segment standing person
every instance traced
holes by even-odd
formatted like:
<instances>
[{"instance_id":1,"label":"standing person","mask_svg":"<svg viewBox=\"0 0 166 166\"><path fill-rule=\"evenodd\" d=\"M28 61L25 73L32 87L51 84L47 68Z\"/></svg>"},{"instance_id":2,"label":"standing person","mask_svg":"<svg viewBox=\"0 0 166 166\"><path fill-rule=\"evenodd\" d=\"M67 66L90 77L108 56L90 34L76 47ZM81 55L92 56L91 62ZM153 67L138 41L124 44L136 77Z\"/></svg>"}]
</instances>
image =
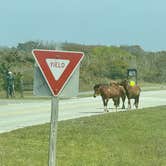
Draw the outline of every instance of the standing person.
<instances>
[{"instance_id":1,"label":"standing person","mask_svg":"<svg viewBox=\"0 0 166 166\"><path fill-rule=\"evenodd\" d=\"M14 89L14 77L12 72L10 70L7 74L6 78L7 82L6 80L7 84L7 98L11 97L9 96L13 97L15 92Z\"/></svg>"}]
</instances>

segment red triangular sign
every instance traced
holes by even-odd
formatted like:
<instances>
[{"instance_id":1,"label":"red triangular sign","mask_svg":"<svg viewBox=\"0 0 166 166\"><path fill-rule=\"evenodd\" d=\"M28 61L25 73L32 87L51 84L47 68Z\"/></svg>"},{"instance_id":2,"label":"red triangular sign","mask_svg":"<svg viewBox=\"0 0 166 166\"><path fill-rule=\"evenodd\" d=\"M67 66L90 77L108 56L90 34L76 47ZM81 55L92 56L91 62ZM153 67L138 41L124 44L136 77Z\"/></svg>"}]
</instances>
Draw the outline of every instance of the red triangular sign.
<instances>
[{"instance_id":1,"label":"red triangular sign","mask_svg":"<svg viewBox=\"0 0 166 166\"><path fill-rule=\"evenodd\" d=\"M83 58L84 56L85 55L81 52L62 51L52 50L36 50L38 49L34 50L33 49L32 53L43 75L51 91L54 96L58 96L62 90L64 86L72 75L72 74L77 67Z\"/></svg>"}]
</instances>

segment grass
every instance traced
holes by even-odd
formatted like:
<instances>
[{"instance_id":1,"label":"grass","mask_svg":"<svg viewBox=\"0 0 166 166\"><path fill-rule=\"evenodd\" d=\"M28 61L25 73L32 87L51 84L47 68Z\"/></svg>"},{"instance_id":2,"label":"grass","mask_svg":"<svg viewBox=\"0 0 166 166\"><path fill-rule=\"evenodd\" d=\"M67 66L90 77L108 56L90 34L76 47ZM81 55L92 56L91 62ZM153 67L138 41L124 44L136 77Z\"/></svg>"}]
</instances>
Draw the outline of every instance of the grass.
<instances>
[{"instance_id":1,"label":"grass","mask_svg":"<svg viewBox=\"0 0 166 166\"><path fill-rule=\"evenodd\" d=\"M112 113L108 113L101 115L64 121L58 122L57 160L58 166L166 166L166 119L165 121L166 113L166 106L149 108L136 111ZM35 126L17 130L8 133L0 134L0 166L43 166L47 165L48 155L49 124Z\"/></svg>"}]
</instances>

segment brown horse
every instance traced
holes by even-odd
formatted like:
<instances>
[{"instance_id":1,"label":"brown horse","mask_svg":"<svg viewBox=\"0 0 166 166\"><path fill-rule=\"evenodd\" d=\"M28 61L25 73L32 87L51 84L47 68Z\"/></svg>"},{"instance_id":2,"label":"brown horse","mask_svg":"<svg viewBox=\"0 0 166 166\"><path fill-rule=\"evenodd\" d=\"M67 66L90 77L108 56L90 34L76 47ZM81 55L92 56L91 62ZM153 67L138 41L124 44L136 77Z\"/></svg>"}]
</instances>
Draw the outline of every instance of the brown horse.
<instances>
[{"instance_id":1,"label":"brown horse","mask_svg":"<svg viewBox=\"0 0 166 166\"><path fill-rule=\"evenodd\" d=\"M130 99L134 99L135 100L134 104L136 108L138 108L139 100L139 98L141 90L139 86L138 85L130 86L129 81L128 80L124 80L119 84L123 86L126 91L126 93L128 100L128 108L131 109L131 104Z\"/></svg>"},{"instance_id":2,"label":"brown horse","mask_svg":"<svg viewBox=\"0 0 166 166\"><path fill-rule=\"evenodd\" d=\"M114 102L115 108L116 106L116 110L117 112L117 108L119 105L120 100L118 99L120 98L119 91L114 87L107 84L96 84L93 89L94 89L94 97L98 96L96 95L101 95L104 107L104 111L109 112L107 108L107 105L110 98L112 98Z\"/></svg>"},{"instance_id":3,"label":"brown horse","mask_svg":"<svg viewBox=\"0 0 166 166\"><path fill-rule=\"evenodd\" d=\"M110 86L112 86L116 88L119 92L120 97L121 97L123 105L122 103L122 109L125 109L125 103L124 105L126 97L126 92L123 86L122 86L117 82L113 80L110 81Z\"/></svg>"}]
</instances>

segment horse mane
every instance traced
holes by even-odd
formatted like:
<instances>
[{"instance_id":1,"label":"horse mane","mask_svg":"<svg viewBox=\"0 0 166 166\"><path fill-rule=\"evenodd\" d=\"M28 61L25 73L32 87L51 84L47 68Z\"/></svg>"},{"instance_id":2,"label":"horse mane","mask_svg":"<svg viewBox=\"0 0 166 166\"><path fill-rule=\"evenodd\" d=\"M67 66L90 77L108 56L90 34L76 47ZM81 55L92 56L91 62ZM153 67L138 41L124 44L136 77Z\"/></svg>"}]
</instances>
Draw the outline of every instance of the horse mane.
<instances>
[{"instance_id":1,"label":"horse mane","mask_svg":"<svg viewBox=\"0 0 166 166\"><path fill-rule=\"evenodd\" d=\"M97 89L102 86L110 86L108 84L104 84L100 83L98 84L94 84L96 85L92 88Z\"/></svg>"}]
</instances>

